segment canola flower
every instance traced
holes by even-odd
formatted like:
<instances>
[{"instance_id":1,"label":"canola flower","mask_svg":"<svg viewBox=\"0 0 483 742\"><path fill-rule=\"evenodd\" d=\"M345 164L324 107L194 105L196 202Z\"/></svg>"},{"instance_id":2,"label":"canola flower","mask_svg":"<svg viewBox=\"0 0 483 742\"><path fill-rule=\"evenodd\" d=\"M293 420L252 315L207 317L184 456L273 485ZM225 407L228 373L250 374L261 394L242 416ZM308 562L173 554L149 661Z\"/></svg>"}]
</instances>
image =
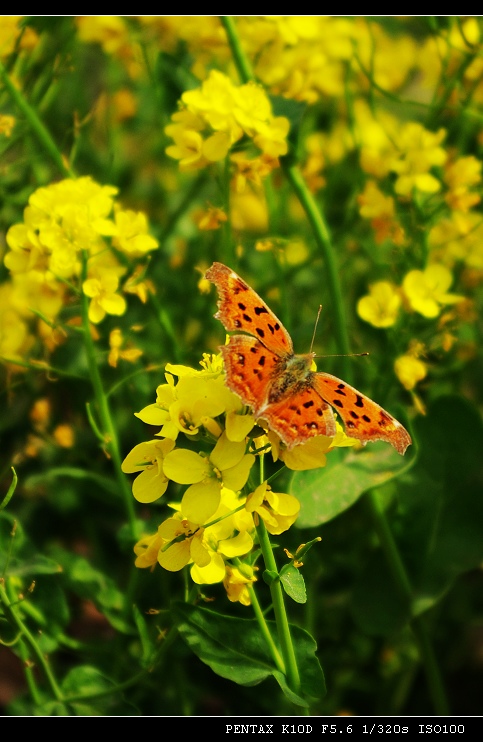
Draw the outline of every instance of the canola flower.
<instances>
[{"instance_id":1,"label":"canola flower","mask_svg":"<svg viewBox=\"0 0 483 742\"><path fill-rule=\"evenodd\" d=\"M273 116L269 99L262 87L253 83L237 86L223 73L213 70L198 89L187 91L181 96L181 109L172 115L172 122L165 129L166 134L175 141L166 150L167 155L179 161L180 170L194 170L224 160L231 148L245 136L254 144L260 156L264 156L267 174L270 170L267 166L270 161L276 166L278 157L288 152L287 137L289 129L288 118ZM234 161L240 169L240 154ZM257 166L259 175L262 170Z\"/></svg>"},{"instance_id":2,"label":"canola flower","mask_svg":"<svg viewBox=\"0 0 483 742\"><path fill-rule=\"evenodd\" d=\"M136 414L142 421L160 427L155 439L136 445L123 461L122 470L126 473L138 473L132 487L137 502L153 503L166 494L170 483L179 494L186 486L178 503L168 503L176 511L160 525L156 533L144 536L135 546L136 566L149 569L158 564L170 571L177 571L190 564L191 579L199 585L223 582L229 599L247 605L251 602L246 588L256 579L251 562L239 564L236 560L249 554L254 546L256 519L263 519L269 533L279 535L289 529L298 516L300 505L296 497L285 493L274 492L266 480L254 489L250 483L259 453L271 451L274 461L280 461L290 468L302 470L324 466L327 453L334 447L354 444L339 427L334 439L323 435L287 452L276 435L260 426L237 396L226 387L221 355L213 356L205 354L199 371L185 366L167 364L166 383L158 386L156 401Z\"/></svg>"},{"instance_id":3,"label":"canola flower","mask_svg":"<svg viewBox=\"0 0 483 742\"><path fill-rule=\"evenodd\" d=\"M107 315L121 316L126 311L127 303L122 288L126 284L127 292L135 293L129 283L137 269L136 261L158 247L158 243L148 232L148 224L144 214L122 209L116 202L117 188L96 183L92 178L87 176L75 179L67 179L37 189L30 197L24 212L23 222L11 226L6 235L8 249L3 261L10 274L10 282L2 287L3 292L10 295L8 310L2 306L0 324L3 329L1 341L2 356L11 359L20 358L34 341L28 338L28 323L34 311L41 315L43 325L55 326L63 307L69 305L83 293L89 300L89 320L95 324L100 324ZM140 294L142 281L137 281L135 292ZM123 255L129 260L121 262L118 255ZM133 266L133 274L129 275L129 263Z\"/></svg>"}]
</instances>

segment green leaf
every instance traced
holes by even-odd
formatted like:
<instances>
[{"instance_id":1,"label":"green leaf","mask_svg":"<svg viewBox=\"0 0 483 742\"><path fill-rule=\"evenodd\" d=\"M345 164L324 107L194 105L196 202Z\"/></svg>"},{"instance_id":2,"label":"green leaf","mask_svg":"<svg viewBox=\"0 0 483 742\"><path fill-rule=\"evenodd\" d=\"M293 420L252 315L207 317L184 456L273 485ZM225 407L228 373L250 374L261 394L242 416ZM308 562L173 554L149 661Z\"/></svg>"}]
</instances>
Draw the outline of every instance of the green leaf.
<instances>
[{"instance_id":1,"label":"green leaf","mask_svg":"<svg viewBox=\"0 0 483 742\"><path fill-rule=\"evenodd\" d=\"M141 644L142 650L142 654L141 663L143 667L146 667L151 661L155 648L150 637L144 616L135 604L133 607L133 615Z\"/></svg>"},{"instance_id":2,"label":"green leaf","mask_svg":"<svg viewBox=\"0 0 483 742\"><path fill-rule=\"evenodd\" d=\"M5 511L0 511L0 574L4 571L6 576L27 577L31 578L41 575L55 574L61 572L61 567L58 562L42 554L38 553L23 529L18 519Z\"/></svg>"},{"instance_id":3,"label":"green leaf","mask_svg":"<svg viewBox=\"0 0 483 742\"><path fill-rule=\"evenodd\" d=\"M290 482L289 492L298 498L301 504L301 509L296 525L301 528L313 527L329 521L349 508L366 491L391 480L407 469L409 464L386 443L375 443L359 452L332 451L327 458L327 467L294 473Z\"/></svg>"},{"instance_id":4,"label":"green leaf","mask_svg":"<svg viewBox=\"0 0 483 742\"><path fill-rule=\"evenodd\" d=\"M302 604L307 601L307 597L304 578L298 569L292 564L288 564L283 567L280 573L280 580L286 594L296 602Z\"/></svg>"},{"instance_id":5,"label":"green leaf","mask_svg":"<svg viewBox=\"0 0 483 742\"><path fill-rule=\"evenodd\" d=\"M380 549L377 549L372 555L361 576L354 588L352 594L351 606L354 619L359 627L367 634L378 636L387 636L401 630L411 620L411 602L409 598L401 595L393 578L387 563Z\"/></svg>"},{"instance_id":6,"label":"green leaf","mask_svg":"<svg viewBox=\"0 0 483 742\"><path fill-rule=\"evenodd\" d=\"M52 551L54 555L62 566L63 570L63 581L79 596L91 600L104 615L114 628L123 633L133 633L132 625L123 617L125 596L116 586L113 580L101 571L94 567L84 558L55 546Z\"/></svg>"},{"instance_id":7,"label":"green leaf","mask_svg":"<svg viewBox=\"0 0 483 742\"><path fill-rule=\"evenodd\" d=\"M81 665L70 670L63 680L61 686L66 705L72 708L76 715L84 716L91 715L95 716L106 715L110 713L118 695L115 683L95 667L88 665Z\"/></svg>"},{"instance_id":8,"label":"green leaf","mask_svg":"<svg viewBox=\"0 0 483 742\"><path fill-rule=\"evenodd\" d=\"M81 665L69 671L63 680L61 686L62 691L66 697L72 696L93 695L97 693L102 693L113 687L114 683L100 673L98 669L89 665Z\"/></svg>"},{"instance_id":9,"label":"green leaf","mask_svg":"<svg viewBox=\"0 0 483 742\"><path fill-rule=\"evenodd\" d=\"M438 399L430 408L426 417L420 419L416 431L421 442L421 454L411 482L401 483L400 499L402 512L401 535L401 549L410 556L409 563L418 601L423 605L435 600L448 589L458 575L481 564L483 557L483 499L482 495L483 473L482 459L483 445L483 422L475 407L462 397L452 396Z\"/></svg>"},{"instance_id":10,"label":"green leaf","mask_svg":"<svg viewBox=\"0 0 483 742\"><path fill-rule=\"evenodd\" d=\"M384 555L380 549L376 550L361 575L353 593L352 607L355 620L367 633L387 635L397 630L411 618L435 604L450 587L459 575L480 565L483 560L483 499L481 495L483 478L481 455L483 448L483 424L477 411L463 398L453 396L439 398L429 408L425 417L415 423L415 435L420 449L418 459L409 476L399 481L398 511L388 518L413 589L413 601L411 605L399 595L387 565Z\"/></svg>"},{"instance_id":11,"label":"green leaf","mask_svg":"<svg viewBox=\"0 0 483 742\"><path fill-rule=\"evenodd\" d=\"M261 633L257 622L253 619L241 619L222 615L206 609L179 603L175 605L174 612L178 619L178 631L195 654L217 674L243 686L254 686L271 676L275 678L285 695L295 704L306 707L308 698L314 699L323 697L326 693L324 676L316 655L316 642L306 631L295 626L290 626L301 682L301 695L296 694L289 688L285 677L275 666L266 643ZM275 623L271 621L266 623L276 643L277 632Z\"/></svg>"}]
</instances>

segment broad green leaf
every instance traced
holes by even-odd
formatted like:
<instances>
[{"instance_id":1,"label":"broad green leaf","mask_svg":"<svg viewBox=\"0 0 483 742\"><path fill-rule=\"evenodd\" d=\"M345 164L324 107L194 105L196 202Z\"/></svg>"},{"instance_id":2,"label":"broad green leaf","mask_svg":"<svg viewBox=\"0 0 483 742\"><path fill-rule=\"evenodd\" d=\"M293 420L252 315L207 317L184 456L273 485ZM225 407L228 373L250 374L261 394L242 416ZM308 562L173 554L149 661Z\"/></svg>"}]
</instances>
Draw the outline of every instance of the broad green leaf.
<instances>
[{"instance_id":1,"label":"broad green leaf","mask_svg":"<svg viewBox=\"0 0 483 742\"><path fill-rule=\"evenodd\" d=\"M307 601L307 597L304 578L298 569L292 564L288 564L283 567L280 573L280 580L284 589L285 593L297 603L304 603Z\"/></svg>"},{"instance_id":2,"label":"broad green leaf","mask_svg":"<svg viewBox=\"0 0 483 742\"><path fill-rule=\"evenodd\" d=\"M61 683L61 688L67 706L72 708L75 714L83 716L90 715L98 716L108 714L112 708L114 697L117 693L115 684L95 667L88 665L80 665L69 671ZM107 692L112 690L112 695Z\"/></svg>"},{"instance_id":3,"label":"broad green leaf","mask_svg":"<svg viewBox=\"0 0 483 742\"><path fill-rule=\"evenodd\" d=\"M12 576L35 577L41 575L59 574L62 570L58 562L44 555L36 553L30 556L22 558L14 556L9 560L8 564L7 575Z\"/></svg>"},{"instance_id":4,"label":"broad green leaf","mask_svg":"<svg viewBox=\"0 0 483 742\"><path fill-rule=\"evenodd\" d=\"M308 633L296 626L290 626L301 680L301 695L296 694L288 687L285 676L277 669L255 619L241 619L219 614L213 611L180 603L175 606L175 613L178 619L178 628L181 635L195 654L217 674L243 686L254 686L271 676L277 681L285 695L295 704L306 707L308 703L306 699L322 698L325 694L325 682L323 673L316 655L316 643ZM269 621L268 626L273 638L277 634L275 622Z\"/></svg>"},{"instance_id":5,"label":"broad green leaf","mask_svg":"<svg viewBox=\"0 0 483 742\"><path fill-rule=\"evenodd\" d=\"M52 550L54 555L62 566L63 570L62 578L64 583L78 595L84 598L92 600L95 605L105 616L114 628L123 633L132 633L132 625L123 617L125 596L116 586L113 580L101 571L95 568L84 558L57 547Z\"/></svg>"},{"instance_id":6,"label":"broad green leaf","mask_svg":"<svg viewBox=\"0 0 483 742\"><path fill-rule=\"evenodd\" d=\"M408 468L408 463L388 445L384 443L375 443L360 451L332 451L327 457L327 464L326 468L297 472L292 475L289 492L298 498L301 504L301 509L296 525L301 528L313 527L329 521L350 507L365 491L389 481Z\"/></svg>"},{"instance_id":7,"label":"broad green leaf","mask_svg":"<svg viewBox=\"0 0 483 742\"><path fill-rule=\"evenodd\" d=\"M368 562L361 577L357 582L352 593L352 611L357 624L366 633L372 635L389 635L400 630L407 624L411 617L411 606L410 599L403 596L397 587L383 554L378 548Z\"/></svg>"},{"instance_id":8,"label":"broad green leaf","mask_svg":"<svg viewBox=\"0 0 483 742\"><path fill-rule=\"evenodd\" d=\"M389 520L413 589L413 601L411 607L399 595L381 549L377 549L362 573L353 593L353 613L358 624L368 633L387 634L400 628L409 618L431 607L448 590L459 575L480 565L483 559L483 501L482 492L483 470L481 460L483 448L483 424L477 411L463 398L452 396L437 399L429 408L425 417L415 423L415 433L420 449L418 460L409 476L399 481L398 510Z\"/></svg>"}]
</instances>

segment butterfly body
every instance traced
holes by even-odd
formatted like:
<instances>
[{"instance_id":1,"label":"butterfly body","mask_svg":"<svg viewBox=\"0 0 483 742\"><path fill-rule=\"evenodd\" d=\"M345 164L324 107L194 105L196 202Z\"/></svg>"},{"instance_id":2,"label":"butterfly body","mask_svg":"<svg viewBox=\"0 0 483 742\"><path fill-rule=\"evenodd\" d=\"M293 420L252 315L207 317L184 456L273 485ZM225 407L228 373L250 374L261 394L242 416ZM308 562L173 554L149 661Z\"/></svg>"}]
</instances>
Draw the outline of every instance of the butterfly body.
<instances>
[{"instance_id":1,"label":"butterfly body","mask_svg":"<svg viewBox=\"0 0 483 742\"><path fill-rule=\"evenodd\" d=\"M252 408L255 416L266 420L288 448L305 442L312 437L322 435L332 437L337 433L332 406L344 422L347 435L359 439L364 445L367 441L382 440L389 442L399 453L403 454L412 440L404 427L387 412L367 397L335 376L311 370L315 353L294 354L292 340L280 321L253 289L230 268L216 261L205 276L216 285L220 298L216 316L228 331L242 330L246 335L232 335L227 345L221 347L225 365L227 386Z\"/></svg>"}]
</instances>

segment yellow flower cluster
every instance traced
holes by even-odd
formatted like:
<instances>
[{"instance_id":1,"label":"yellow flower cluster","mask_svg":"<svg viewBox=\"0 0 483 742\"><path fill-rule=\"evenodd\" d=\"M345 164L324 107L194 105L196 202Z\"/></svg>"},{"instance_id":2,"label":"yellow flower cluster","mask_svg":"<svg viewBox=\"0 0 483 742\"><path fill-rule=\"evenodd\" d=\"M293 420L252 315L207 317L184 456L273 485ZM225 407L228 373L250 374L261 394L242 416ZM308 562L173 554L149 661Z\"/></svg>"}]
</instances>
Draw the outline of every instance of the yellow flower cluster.
<instances>
[{"instance_id":1,"label":"yellow flower cluster","mask_svg":"<svg viewBox=\"0 0 483 742\"><path fill-rule=\"evenodd\" d=\"M253 573L240 572L229 560L249 553L253 547L254 517L262 518L269 533L280 534L290 528L298 516L300 504L292 495L273 492L266 481L252 491L248 480L258 452L271 449L269 440L238 396L226 388L221 356L204 355L201 370L167 364L166 383L158 386L156 403L149 405L136 415L144 422L161 428L156 439L136 445L121 465L124 472L138 474L133 483L133 495L140 503L152 503L164 495L170 482L187 486L175 513L160 525L156 534L144 537L135 545L137 567L151 567L157 563L174 572L191 563L191 575L196 583L224 582L230 599L249 604L246 585L255 579ZM325 465L325 455L332 447L350 445L340 429L334 439L321 436L289 451L283 451L277 436L268 431L274 459L284 459L285 464L294 469L316 468ZM176 445L181 433L189 440L189 448Z\"/></svg>"},{"instance_id":2,"label":"yellow flower cluster","mask_svg":"<svg viewBox=\"0 0 483 742\"><path fill-rule=\"evenodd\" d=\"M49 323L54 323L62 307L80 290L90 299L89 318L92 323L100 323L107 314L122 315L126 308L126 301L120 290L120 280L127 270L126 265L121 263L112 248L129 259L138 259L159 246L157 241L149 235L147 221L144 214L122 209L115 203L116 187L99 185L88 176L76 179L67 179L38 189L32 194L24 211L24 221L9 228L6 239L9 250L5 254L4 263L11 276L11 281L1 289L10 295L10 301L2 307L2 355L12 358L18 355L22 348L21 338L26 332L19 333L15 328L34 311L40 314ZM17 320L11 313L17 312Z\"/></svg>"},{"instance_id":3,"label":"yellow flower cluster","mask_svg":"<svg viewBox=\"0 0 483 742\"><path fill-rule=\"evenodd\" d=\"M360 298L357 305L357 312L362 319L378 328L388 328L394 326L398 320L401 307L410 312L414 312L429 320L437 318L444 307L463 301L466 297L448 292L454 279L448 267L441 264L433 263L424 270L412 270L407 273L400 288L384 280L371 285L368 294ZM424 355L424 345L413 339L408 351L395 360L394 372L406 390L413 390L417 383L426 377L428 368L419 356ZM421 410L422 406L418 401L418 406Z\"/></svg>"},{"instance_id":4,"label":"yellow flower cluster","mask_svg":"<svg viewBox=\"0 0 483 742\"><path fill-rule=\"evenodd\" d=\"M463 300L463 296L447 292L453 281L452 273L443 265L434 263L428 266L424 271L418 270L409 271L404 278L401 289L387 281L376 282L370 286L369 293L359 299L357 306L357 312L362 319L376 327L381 328L391 327L397 322L400 310L403 306L429 319L437 317L440 313L443 306L456 303Z\"/></svg>"},{"instance_id":5,"label":"yellow flower cluster","mask_svg":"<svg viewBox=\"0 0 483 742\"><path fill-rule=\"evenodd\" d=\"M234 144L238 142L245 136L255 145L266 163L287 152L288 118L273 116L269 99L263 88L253 83L237 86L223 73L213 70L200 88L183 93L181 98L182 108L172 116L172 123L165 128L166 134L174 140L174 144L169 146L166 151L169 156L179 161L180 170L190 170L201 168L224 159Z\"/></svg>"}]
</instances>

